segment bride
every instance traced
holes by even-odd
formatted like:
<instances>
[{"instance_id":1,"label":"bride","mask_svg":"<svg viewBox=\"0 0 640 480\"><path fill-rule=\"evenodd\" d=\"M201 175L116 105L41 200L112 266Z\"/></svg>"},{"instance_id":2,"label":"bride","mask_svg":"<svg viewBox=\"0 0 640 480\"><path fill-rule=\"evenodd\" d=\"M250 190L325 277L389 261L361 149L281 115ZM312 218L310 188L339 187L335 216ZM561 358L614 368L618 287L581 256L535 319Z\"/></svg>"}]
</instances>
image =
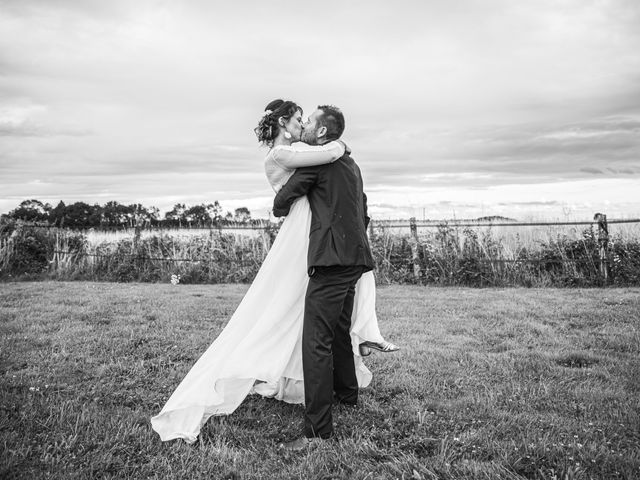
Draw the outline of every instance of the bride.
<instances>
[{"instance_id":1,"label":"bride","mask_svg":"<svg viewBox=\"0 0 640 480\"><path fill-rule=\"evenodd\" d=\"M290 403L304 404L304 397L301 343L305 294L308 282L307 257L311 212L307 197L301 197L294 203L250 288L225 328L189 371L158 415L151 419L152 427L164 441L181 438L190 443L195 441L204 423L212 416L232 413L249 393L255 393ZM297 168L334 162L345 153L345 144L338 140L316 147L299 143L302 131L302 109L291 101L275 100L268 104L255 132L261 142L270 147L264 163L267 178L277 193ZM375 280L372 272L366 272L356 285L351 331L354 360L359 388L368 386L373 376L361 359L370 353L371 348L385 352L397 351L398 347L384 340L379 330L375 309Z\"/></svg>"}]
</instances>

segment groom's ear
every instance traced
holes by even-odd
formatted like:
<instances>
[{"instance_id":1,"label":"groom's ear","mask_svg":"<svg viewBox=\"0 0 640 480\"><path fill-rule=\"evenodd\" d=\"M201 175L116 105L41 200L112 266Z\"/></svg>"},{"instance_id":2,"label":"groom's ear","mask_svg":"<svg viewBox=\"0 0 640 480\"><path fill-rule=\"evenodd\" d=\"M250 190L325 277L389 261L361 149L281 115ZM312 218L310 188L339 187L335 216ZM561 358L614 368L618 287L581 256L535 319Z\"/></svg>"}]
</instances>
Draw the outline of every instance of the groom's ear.
<instances>
[{"instance_id":1,"label":"groom's ear","mask_svg":"<svg viewBox=\"0 0 640 480\"><path fill-rule=\"evenodd\" d=\"M327 128L324 126L322 126L318 128L316 134L317 138L321 138L326 136L327 132Z\"/></svg>"}]
</instances>

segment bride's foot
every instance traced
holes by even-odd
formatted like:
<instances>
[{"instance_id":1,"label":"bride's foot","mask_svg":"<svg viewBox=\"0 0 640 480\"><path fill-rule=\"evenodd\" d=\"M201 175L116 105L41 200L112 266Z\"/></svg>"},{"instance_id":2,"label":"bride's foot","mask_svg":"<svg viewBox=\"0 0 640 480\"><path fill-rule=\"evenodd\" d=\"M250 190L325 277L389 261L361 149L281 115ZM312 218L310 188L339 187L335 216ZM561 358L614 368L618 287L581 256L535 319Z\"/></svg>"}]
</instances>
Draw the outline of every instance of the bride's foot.
<instances>
[{"instance_id":1,"label":"bride's foot","mask_svg":"<svg viewBox=\"0 0 640 480\"><path fill-rule=\"evenodd\" d=\"M371 354L371 349L377 350L381 352L388 353L398 351L400 347L392 343L387 341L377 342L371 342L367 341L360 344L359 349L361 356L367 356Z\"/></svg>"},{"instance_id":2,"label":"bride's foot","mask_svg":"<svg viewBox=\"0 0 640 480\"><path fill-rule=\"evenodd\" d=\"M359 350L360 356L365 357L370 355L371 353L371 349L368 347L363 343L359 345Z\"/></svg>"}]
</instances>

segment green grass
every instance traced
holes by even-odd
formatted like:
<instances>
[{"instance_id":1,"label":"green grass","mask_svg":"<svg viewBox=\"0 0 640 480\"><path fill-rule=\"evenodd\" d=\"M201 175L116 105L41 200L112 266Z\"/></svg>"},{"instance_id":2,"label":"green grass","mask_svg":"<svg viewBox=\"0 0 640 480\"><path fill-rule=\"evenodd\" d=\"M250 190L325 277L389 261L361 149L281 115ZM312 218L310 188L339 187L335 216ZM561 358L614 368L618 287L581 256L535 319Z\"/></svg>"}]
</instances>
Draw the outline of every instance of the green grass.
<instances>
[{"instance_id":1,"label":"green grass","mask_svg":"<svg viewBox=\"0 0 640 480\"><path fill-rule=\"evenodd\" d=\"M385 337L404 348L397 354L374 354L367 363L375 375L372 385L361 392L359 409L336 408L336 440L302 455L278 452L277 443L294 437L300 430L302 408L251 395L232 416L211 418L194 446L178 441L162 443L150 427L149 418L157 413L185 373L223 327L248 287L241 285L177 285L44 282L46 283L0 283L0 478L28 478L85 479L89 478L334 479L509 479L514 478L581 479L640 478L640 289L480 289L391 286L378 289L378 314Z\"/></svg>"}]
</instances>

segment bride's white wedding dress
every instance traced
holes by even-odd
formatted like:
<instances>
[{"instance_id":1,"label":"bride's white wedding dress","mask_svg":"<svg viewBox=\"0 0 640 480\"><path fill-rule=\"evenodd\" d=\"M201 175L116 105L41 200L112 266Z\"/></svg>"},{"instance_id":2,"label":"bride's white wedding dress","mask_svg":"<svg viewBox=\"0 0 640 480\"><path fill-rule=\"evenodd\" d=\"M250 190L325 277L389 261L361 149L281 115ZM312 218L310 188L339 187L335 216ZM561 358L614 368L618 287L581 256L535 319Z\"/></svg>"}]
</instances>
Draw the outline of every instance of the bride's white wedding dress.
<instances>
[{"instance_id":1,"label":"bride's white wedding dress","mask_svg":"<svg viewBox=\"0 0 640 480\"><path fill-rule=\"evenodd\" d=\"M181 438L190 443L195 441L202 426L211 415L231 414L250 392L292 403L303 404L304 398L301 340L302 334L305 294L308 282L307 257L311 212L307 197L301 197L294 203L252 284L225 328L194 365L171 396L159 414L151 419L152 427L164 441ZM363 362L359 352L359 344L365 341L382 342L375 311L375 282L373 272L366 272L356 286L351 334L357 378L360 388L369 385L372 375ZM267 175L274 189L278 190L297 167L327 163L341 157L344 150L340 144L332 142L322 147L312 147L300 144L289 147L276 147L270 151L265 161Z\"/></svg>"}]
</instances>

